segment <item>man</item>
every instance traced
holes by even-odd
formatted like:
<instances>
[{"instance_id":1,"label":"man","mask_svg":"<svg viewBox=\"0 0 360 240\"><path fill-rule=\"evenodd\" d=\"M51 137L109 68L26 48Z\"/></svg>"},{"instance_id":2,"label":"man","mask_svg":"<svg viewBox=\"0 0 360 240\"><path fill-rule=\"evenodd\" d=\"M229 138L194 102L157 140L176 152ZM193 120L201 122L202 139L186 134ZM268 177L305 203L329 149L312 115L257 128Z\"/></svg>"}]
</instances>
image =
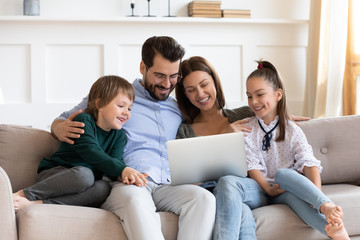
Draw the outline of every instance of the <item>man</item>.
<instances>
[{"instance_id":1,"label":"man","mask_svg":"<svg viewBox=\"0 0 360 240\"><path fill-rule=\"evenodd\" d=\"M145 187L139 187L132 185L127 185L121 182L113 182L111 194L102 207L115 213L120 219L129 240L148 239L152 240L164 239L161 230L160 216L155 211L168 211L179 215L179 229L177 239L211 239L215 216L215 198L211 193L204 189L194 185L187 185L173 186L169 184L171 180L166 148L166 142L176 137L177 130L182 120L181 114L173 97L169 96L180 77L179 68L181 60L185 52L183 48L172 37L151 37L144 42L142 49L142 60L140 64L140 71L143 76L142 79L136 79L133 83L136 95L132 110L132 117L123 127L127 135L128 140L124 154L124 160L127 165L149 176ZM87 96L81 103L73 109L64 113L54 121L51 127L52 134L60 140L73 144L72 138L78 138L83 133L82 124L71 120L87 106Z\"/></svg>"}]
</instances>

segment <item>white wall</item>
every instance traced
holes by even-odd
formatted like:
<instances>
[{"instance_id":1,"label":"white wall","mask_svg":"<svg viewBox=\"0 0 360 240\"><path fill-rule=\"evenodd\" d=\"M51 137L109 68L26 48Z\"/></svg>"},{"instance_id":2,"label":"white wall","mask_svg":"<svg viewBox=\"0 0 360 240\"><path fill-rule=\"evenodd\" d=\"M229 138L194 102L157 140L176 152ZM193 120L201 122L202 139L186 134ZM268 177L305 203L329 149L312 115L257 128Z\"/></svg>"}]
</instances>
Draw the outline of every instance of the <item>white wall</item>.
<instances>
[{"instance_id":1,"label":"white wall","mask_svg":"<svg viewBox=\"0 0 360 240\"><path fill-rule=\"evenodd\" d=\"M217 70L222 80L228 106L233 108L247 103L244 86L247 75L256 68L255 60L262 58L272 61L278 68L284 79L289 107L291 114L302 115L306 70L306 58L308 34L309 1L283 0L254 0L250 1L222 0L222 8L234 8L251 9L253 18L249 19L198 19L185 17L188 0L172 0L172 10L179 18L131 18L123 17L130 13L130 0L86 0L68 1L41 0L41 17L22 17L22 0L0 0L0 123L28 125L44 129L48 129L53 119L63 111L70 108L81 100L89 90L92 83L102 74L118 74L131 81L136 77L140 77L139 69L141 44L149 37L155 35L171 35L186 48L186 58L195 55L201 55L210 60ZM151 14L162 16L167 14L167 0L151 0ZM143 15L147 14L147 0L136 0L136 14Z\"/></svg>"}]
</instances>

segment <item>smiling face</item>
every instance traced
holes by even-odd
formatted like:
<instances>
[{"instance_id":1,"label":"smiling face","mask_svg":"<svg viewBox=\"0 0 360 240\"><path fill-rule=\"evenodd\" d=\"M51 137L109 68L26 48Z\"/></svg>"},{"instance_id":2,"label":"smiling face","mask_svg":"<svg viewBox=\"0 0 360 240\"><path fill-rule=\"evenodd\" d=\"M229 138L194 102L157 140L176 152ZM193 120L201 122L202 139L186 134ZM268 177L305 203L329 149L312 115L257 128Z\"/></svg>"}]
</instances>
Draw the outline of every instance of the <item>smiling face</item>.
<instances>
[{"instance_id":1,"label":"smiling face","mask_svg":"<svg viewBox=\"0 0 360 240\"><path fill-rule=\"evenodd\" d=\"M274 120L277 114L277 107L278 101L280 101L282 97L282 89L274 90L273 86L266 81L263 77L257 78L259 77L248 78L246 85L247 91L246 93L248 97L248 106L252 109L256 116L264 120L265 124L269 124L270 122Z\"/></svg>"},{"instance_id":2,"label":"smiling face","mask_svg":"<svg viewBox=\"0 0 360 240\"><path fill-rule=\"evenodd\" d=\"M175 87L177 83L178 77L177 79L180 64L180 60L173 62L171 62L163 57L159 54L156 54L153 60L153 66L147 67L143 61L141 62L140 66L140 70L143 76L143 80L141 83L144 87L154 99L162 101L166 100Z\"/></svg>"},{"instance_id":3,"label":"smiling face","mask_svg":"<svg viewBox=\"0 0 360 240\"><path fill-rule=\"evenodd\" d=\"M122 127L131 116L131 110L133 102L129 98L128 96L123 94L124 93L119 92L117 96L113 100L103 107L98 110L98 118L96 122L97 126L101 128L106 131L110 131L112 129L121 129Z\"/></svg>"},{"instance_id":4,"label":"smiling face","mask_svg":"<svg viewBox=\"0 0 360 240\"><path fill-rule=\"evenodd\" d=\"M194 71L185 77L183 81L183 86L185 91L185 95L194 106L200 109L200 111L206 111L211 109L216 106L216 89L213 78L206 72L202 71Z\"/></svg>"}]
</instances>

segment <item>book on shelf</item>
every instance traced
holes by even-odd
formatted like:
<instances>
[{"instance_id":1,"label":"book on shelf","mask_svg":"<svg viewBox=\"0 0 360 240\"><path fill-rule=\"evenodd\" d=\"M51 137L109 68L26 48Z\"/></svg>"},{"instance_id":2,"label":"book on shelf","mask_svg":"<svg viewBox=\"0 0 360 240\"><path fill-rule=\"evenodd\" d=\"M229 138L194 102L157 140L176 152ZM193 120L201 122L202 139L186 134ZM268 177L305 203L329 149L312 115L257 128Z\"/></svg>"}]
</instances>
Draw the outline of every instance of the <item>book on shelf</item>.
<instances>
[{"instance_id":1,"label":"book on shelf","mask_svg":"<svg viewBox=\"0 0 360 240\"><path fill-rule=\"evenodd\" d=\"M188 15L192 17L208 17L221 18L222 16L221 5L221 1L193 1L188 4Z\"/></svg>"},{"instance_id":2,"label":"book on shelf","mask_svg":"<svg viewBox=\"0 0 360 240\"><path fill-rule=\"evenodd\" d=\"M227 15L222 15L223 18L251 18L251 15L246 15L232 14L225 14Z\"/></svg>"},{"instance_id":3,"label":"book on shelf","mask_svg":"<svg viewBox=\"0 0 360 240\"><path fill-rule=\"evenodd\" d=\"M221 10L221 5L219 4L190 4L192 3L188 4L188 10L217 10Z\"/></svg>"},{"instance_id":4,"label":"book on shelf","mask_svg":"<svg viewBox=\"0 0 360 240\"><path fill-rule=\"evenodd\" d=\"M192 1L187 5L215 5L219 6L221 5L221 1L206 1L194 0L196 1Z\"/></svg>"},{"instance_id":5,"label":"book on shelf","mask_svg":"<svg viewBox=\"0 0 360 240\"><path fill-rule=\"evenodd\" d=\"M213 14L220 15L222 14L221 10L215 10L199 9L189 9L188 12L189 15L198 14Z\"/></svg>"},{"instance_id":6,"label":"book on shelf","mask_svg":"<svg viewBox=\"0 0 360 240\"><path fill-rule=\"evenodd\" d=\"M251 13L251 11L250 10L236 9L222 9L222 12L228 14L246 14L250 15Z\"/></svg>"},{"instance_id":7,"label":"book on shelf","mask_svg":"<svg viewBox=\"0 0 360 240\"><path fill-rule=\"evenodd\" d=\"M221 13L219 14L198 14L188 15L191 17L197 17L212 18L220 18L222 17Z\"/></svg>"},{"instance_id":8,"label":"book on shelf","mask_svg":"<svg viewBox=\"0 0 360 240\"><path fill-rule=\"evenodd\" d=\"M250 10L232 9L223 9L222 12L222 17L227 18L250 18L251 16L251 12Z\"/></svg>"},{"instance_id":9,"label":"book on shelf","mask_svg":"<svg viewBox=\"0 0 360 240\"><path fill-rule=\"evenodd\" d=\"M208 17L221 18L222 14L221 9L221 1L193 1L188 4L188 15L192 17Z\"/></svg>"},{"instance_id":10,"label":"book on shelf","mask_svg":"<svg viewBox=\"0 0 360 240\"><path fill-rule=\"evenodd\" d=\"M201 5L199 6L188 6L188 9L201 10L221 10L221 6L219 5L220 6L210 5Z\"/></svg>"}]
</instances>

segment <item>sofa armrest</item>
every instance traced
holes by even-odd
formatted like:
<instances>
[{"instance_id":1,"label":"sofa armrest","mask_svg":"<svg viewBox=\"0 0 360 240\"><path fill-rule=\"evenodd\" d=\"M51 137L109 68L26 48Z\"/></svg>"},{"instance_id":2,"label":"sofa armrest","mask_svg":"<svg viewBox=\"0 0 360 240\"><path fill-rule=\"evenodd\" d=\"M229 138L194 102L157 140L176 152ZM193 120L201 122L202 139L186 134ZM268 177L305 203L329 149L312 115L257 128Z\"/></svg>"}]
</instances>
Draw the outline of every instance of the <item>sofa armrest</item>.
<instances>
[{"instance_id":1,"label":"sofa armrest","mask_svg":"<svg viewBox=\"0 0 360 240\"><path fill-rule=\"evenodd\" d=\"M1 215L0 222L0 239L15 240L17 239L16 221L12 195L12 190L9 179L5 171L0 167L0 217Z\"/></svg>"},{"instance_id":2,"label":"sofa armrest","mask_svg":"<svg viewBox=\"0 0 360 240\"><path fill-rule=\"evenodd\" d=\"M5 124L0 124L0 165L6 172L10 180L13 192L23 189L34 184L37 176L37 170L40 160L44 157L48 157L58 149L60 142L53 137L50 132L43 130L24 126Z\"/></svg>"}]
</instances>

